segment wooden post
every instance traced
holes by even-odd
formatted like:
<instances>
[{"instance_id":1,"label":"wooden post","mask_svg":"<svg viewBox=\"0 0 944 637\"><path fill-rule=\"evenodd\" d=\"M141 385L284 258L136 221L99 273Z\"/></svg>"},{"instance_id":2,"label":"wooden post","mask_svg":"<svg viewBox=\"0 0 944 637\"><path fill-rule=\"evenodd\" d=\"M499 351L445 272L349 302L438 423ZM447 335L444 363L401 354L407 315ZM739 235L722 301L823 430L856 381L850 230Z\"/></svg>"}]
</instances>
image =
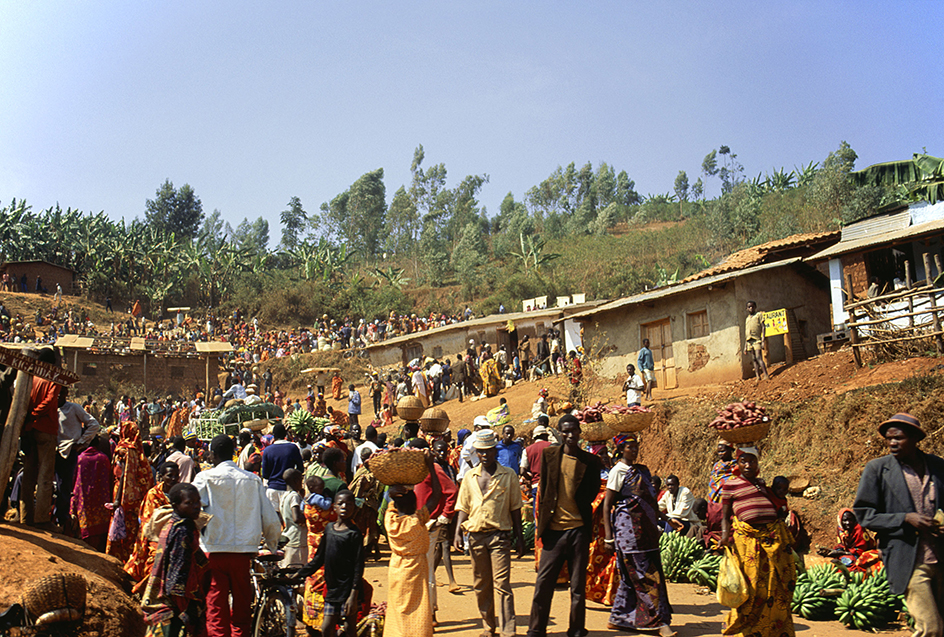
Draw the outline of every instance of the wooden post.
<instances>
[{"instance_id":1,"label":"wooden post","mask_svg":"<svg viewBox=\"0 0 944 637\"><path fill-rule=\"evenodd\" d=\"M145 350L143 357L143 379L144 391L147 392L147 355Z\"/></svg>"},{"instance_id":2,"label":"wooden post","mask_svg":"<svg viewBox=\"0 0 944 637\"><path fill-rule=\"evenodd\" d=\"M928 294L930 304L932 311L932 317L935 334L935 344L938 355L944 352L944 339L941 335L941 323L937 310L936 295L933 290ZM931 259L928 253L923 253L922 257L927 280L930 282L931 264Z\"/></svg>"},{"instance_id":3,"label":"wooden post","mask_svg":"<svg viewBox=\"0 0 944 637\"><path fill-rule=\"evenodd\" d=\"M854 325L855 320L854 309L848 310L850 322L849 330L850 332L850 338L853 348L854 359L857 367L862 367L862 363L861 356L858 345L859 342L857 329ZM845 279L847 299L848 304L854 302L851 274L845 273Z\"/></svg>"},{"instance_id":4,"label":"wooden post","mask_svg":"<svg viewBox=\"0 0 944 637\"><path fill-rule=\"evenodd\" d=\"M936 278L941 276L943 268L942 267L942 261L940 253L934 253L934 261L936 269ZM929 280L929 284L931 283Z\"/></svg>"},{"instance_id":5,"label":"wooden post","mask_svg":"<svg viewBox=\"0 0 944 637\"><path fill-rule=\"evenodd\" d=\"M23 426L28 409L33 376L23 371L18 371L15 383L14 395L0 441L0 493L5 493L16 458Z\"/></svg>"},{"instance_id":6,"label":"wooden post","mask_svg":"<svg viewBox=\"0 0 944 637\"><path fill-rule=\"evenodd\" d=\"M208 405L210 394L210 372L209 374L210 366L210 355L211 354L207 353L206 360L206 370L205 395Z\"/></svg>"},{"instance_id":7,"label":"wooden post","mask_svg":"<svg viewBox=\"0 0 944 637\"><path fill-rule=\"evenodd\" d=\"M906 289L910 290L912 285L910 262L906 260L904 263L905 265L905 279ZM913 297L909 296L907 301L909 309L909 318L908 316L909 327L914 327L914 315L913 317L914 308Z\"/></svg>"}]
</instances>

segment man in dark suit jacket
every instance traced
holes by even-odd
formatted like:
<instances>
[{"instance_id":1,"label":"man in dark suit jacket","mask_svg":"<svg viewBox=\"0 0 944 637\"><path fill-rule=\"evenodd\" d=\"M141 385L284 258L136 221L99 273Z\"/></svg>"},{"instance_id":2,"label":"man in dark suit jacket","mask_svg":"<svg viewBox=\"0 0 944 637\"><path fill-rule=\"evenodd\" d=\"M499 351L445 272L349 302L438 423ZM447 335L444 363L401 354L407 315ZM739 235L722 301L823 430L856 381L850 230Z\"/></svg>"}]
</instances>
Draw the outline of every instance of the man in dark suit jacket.
<instances>
[{"instance_id":1,"label":"man in dark suit jacket","mask_svg":"<svg viewBox=\"0 0 944 637\"><path fill-rule=\"evenodd\" d=\"M879 433L885 438L890 454L869 462L864 470L853 507L861 525L877 534L892 594L904 594L909 611L915 620L915 635L941 636L944 632L944 549L940 525L934 516L940 510L944 486L944 459L921 451L917 445L926 435L916 418L907 413L898 413L879 426Z\"/></svg>"},{"instance_id":2,"label":"man in dark suit jacket","mask_svg":"<svg viewBox=\"0 0 944 637\"><path fill-rule=\"evenodd\" d=\"M563 437L563 445L546 447L542 453L537 515L536 536L540 537L543 546L537 575L527 637L545 637L555 584L563 564L567 562L571 578L571 605L567 637L582 637L587 634L585 627L585 590L590 541L592 536L592 504L601 488L601 474L602 464L599 458L579 447L580 424L574 416L566 415L559 420L558 427Z\"/></svg>"}]
</instances>

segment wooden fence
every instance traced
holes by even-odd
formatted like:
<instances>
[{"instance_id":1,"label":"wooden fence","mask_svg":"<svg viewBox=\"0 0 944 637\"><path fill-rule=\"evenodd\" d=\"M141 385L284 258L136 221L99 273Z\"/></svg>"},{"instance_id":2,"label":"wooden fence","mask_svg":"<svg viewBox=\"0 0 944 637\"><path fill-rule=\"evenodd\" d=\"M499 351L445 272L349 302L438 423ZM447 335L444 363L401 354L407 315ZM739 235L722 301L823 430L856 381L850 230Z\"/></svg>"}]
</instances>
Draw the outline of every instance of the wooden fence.
<instances>
[{"instance_id":1,"label":"wooden fence","mask_svg":"<svg viewBox=\"0 0 944 637\"><path fill-rule=\"evenodd\" d=\"M933 346L938 354L944 353L944 333L940 314L944 309L944 289L938 285L942 270L941 255L934 255L937 277L932 279L931 256L925 252L922 256L927 281L911 282L909 262L905 262L906 279L904 288L868 299L848 302L843 307L850 314L847 323L856 364L861 367L863 350L876 355L886 354L890 357L924 341L933 342ZM851 278L847 273L845 282L847 298L853 300Z\"/></svg>"}]
</instances>

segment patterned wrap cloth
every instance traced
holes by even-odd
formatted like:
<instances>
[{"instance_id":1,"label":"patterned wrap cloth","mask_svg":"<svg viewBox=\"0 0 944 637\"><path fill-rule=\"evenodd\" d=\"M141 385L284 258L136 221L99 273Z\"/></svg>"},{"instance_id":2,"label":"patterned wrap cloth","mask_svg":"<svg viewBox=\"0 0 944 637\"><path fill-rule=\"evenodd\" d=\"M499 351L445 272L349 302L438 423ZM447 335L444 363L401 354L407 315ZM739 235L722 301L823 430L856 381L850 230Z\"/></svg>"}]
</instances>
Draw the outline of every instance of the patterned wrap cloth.
<instances>
[{"instance_id":1,"label":"patterned wrap cloth","mask_svg":"<svg viewBox=\"0 0 944 637\"><path fill-rule=\"evenodd\" d=\"M723 623L723 634L747 637L791 637L795 634L791 611L792 598L796 580L796 566L792 554L793 539L783 522L779 520L755 527L734 517L732 523L734 546L734 555L743 573L749 582L750 596L746 602L736 609L731 609Z\"/></svg>"},{"instance_id":2,"label":"patterned wrap cloth","mask_svg":"<svg viewBox=\"0 0 944 637\"><path fill-rule=\"evenodd\" d=\"M627 629L652 629L671 624L672 609L668 598L666 582L661 562L659 543L658 507L649 469L645 465L633 464L628 469L611 516L620 581L615 597L609 623Z\"/></svg>"},{"instance_id":3,"label":"patterned wrap cloth","mask_svg":"<svg viewBox=\"0 0 944 637\"><path fill-rule=\"evenodd\" d=\"M126 513L125 518L126 535L123 539L115 541L109 539L106 553L117 558L122 562L126 562L130 556L139 531L139 520L133 513L139 510L148 490L155 484L150 465L143 451L137 424L129 420L121 424L121 437L116 448L113 460L113 468L115 480L113 501L117 502Z\"/></svg>"}]
</instances>

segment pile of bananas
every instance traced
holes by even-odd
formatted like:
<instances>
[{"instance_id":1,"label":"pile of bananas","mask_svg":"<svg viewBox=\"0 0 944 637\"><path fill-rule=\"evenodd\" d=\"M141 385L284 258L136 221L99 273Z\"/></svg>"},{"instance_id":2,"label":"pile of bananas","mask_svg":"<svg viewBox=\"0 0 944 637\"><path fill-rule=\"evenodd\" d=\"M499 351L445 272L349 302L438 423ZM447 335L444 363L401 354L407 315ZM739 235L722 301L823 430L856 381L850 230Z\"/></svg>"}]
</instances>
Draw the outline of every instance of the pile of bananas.
<instances>
[{"instance_id":1,"label":"pile of bananas","mask_svg":"<svg viewBox=\"0 0 944 637\"><path fill-rule=\"evenodd\" d=\"M849 587L837 598L835 611L837 619L848 627L866 630L882 627L895 618L902 606L900 598L891 593L884 568L870 576L858 578L858 574L850 579Z\"/></svg>"},{"instance_id":2,"label":"pile of bananas","mask_svg":"<svg viewBox=\"0 0 944 637\"><path fill-rule=\"evenodd\" d=\"M707 553L688 568L686 575L687 579L693 583L698 585L707 587L713 590L717 590L717 581L721 559L721 555L707 554Z\"/></svg>"},{"instance_id":3,"label":"pile of bananas","mask_svg":"<svg viewBox=\"0 0 944 637\"><path fill-rule=\"evenodd\" d=\"M664 533L660 538L659 544L663 569L668 581L679 583L688 581L687 577L688 569L704 555L704 548L694 539L685 537L678 533ZM717 576L717 568L715 568L715 576Z\"/></svg>"},{"instance_id":4,"label":"pile of bananas","mask_svg":"<svg viewBox=\"0 0 944 637\"><path fill-rule=\"evenodd\" d=\"M316 434L320 432L326 424L330 423L330 419L321 418L317 418L305 409L295 409L285 420L286 427L295 434Z\"/></svg>"}]
</instances>

